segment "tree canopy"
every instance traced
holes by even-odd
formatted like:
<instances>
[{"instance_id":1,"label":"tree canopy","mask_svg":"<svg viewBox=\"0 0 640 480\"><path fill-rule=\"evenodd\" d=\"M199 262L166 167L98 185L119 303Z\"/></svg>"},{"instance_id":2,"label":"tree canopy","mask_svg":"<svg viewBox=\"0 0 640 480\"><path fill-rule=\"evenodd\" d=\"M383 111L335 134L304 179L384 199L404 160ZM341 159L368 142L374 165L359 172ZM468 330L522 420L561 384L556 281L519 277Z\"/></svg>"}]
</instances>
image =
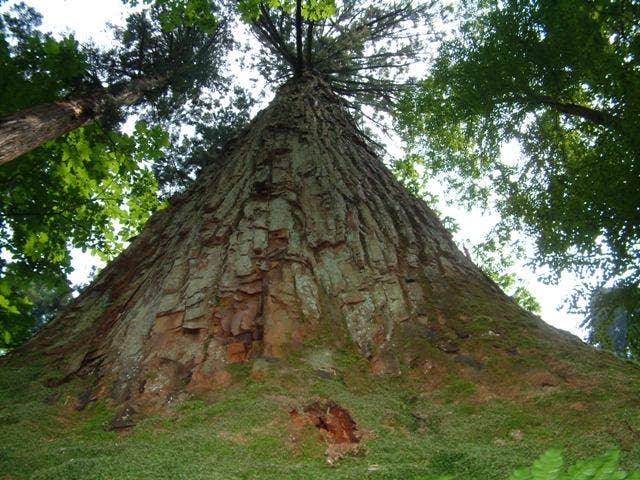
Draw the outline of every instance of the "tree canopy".
<instances>
[{"instance_id":1,"label":"tree canopy","mask_svg":"<svg viewBox=\"0 0 640 480\"><path fill-rule=\"evenodd\" d=\"M349 100L355 109L366 104L380 110L391 111L399 95L407 86L406 72L409 66L421 58L430 31L427 27L435 17L437 12L434 2L413 2L406 0L391 2L360 2L349 0L338 3L314 0L306 2L240 2L239 5L245 19L251 23L252 30L262 46L258 67L263 76L271 82L278 83L294 74L307 70L327 81L335 92ZM300 5L300 13L295 11L295 5ZM417 26L425 27L420 31Z\"/></svg>"},{"instance_id":2,"label":"tree canopy","mask_svg":"<svg viewBox=\"0 0 640 480\"><path fill-rule=\"evenodd\" d=\"M400 111L400 127L430 176L440 175L463 201L483 205L493 203L502 215L502 231L521 231L535 238L535 263L549 265L556 274L570 269L590 281L586 295L607 282L637 285L640 278L640 184L640 42L640 4L635 1L564 0L553 2L511 0L462 2L459 13L459 30L441 46L432 68L416 90L406 96ZM523 154L518 158L500 156L503 145L512 140L517 141Z\"/></svg>"}]
</instances>

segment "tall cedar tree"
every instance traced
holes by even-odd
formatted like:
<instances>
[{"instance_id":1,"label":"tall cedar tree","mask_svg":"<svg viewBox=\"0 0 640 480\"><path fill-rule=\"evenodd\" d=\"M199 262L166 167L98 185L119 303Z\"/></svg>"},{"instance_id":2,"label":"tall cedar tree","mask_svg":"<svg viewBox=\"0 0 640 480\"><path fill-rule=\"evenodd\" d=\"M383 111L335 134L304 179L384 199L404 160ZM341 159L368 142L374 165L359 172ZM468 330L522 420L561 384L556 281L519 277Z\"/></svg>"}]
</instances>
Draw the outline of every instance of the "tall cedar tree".
<instances>
[{"instance_id":1,"label":"tall cedar tree","mask_svg":"<svg viewBox=\"0 0 640 480\"><path fill-rule=\"evenodd\" d=\"M126 106L138 105L145 101L156 107L159 116L166 116L185 104L187 100L197 98L197 94L204 87L221 87L220 77L216 67L230 43L225 21L221 20L207 33L197 26L184 27L181 22L168 31L162 24L162 6L155 6L149 11L132 15L128 18L126 28L117 32L122 43L111 51L96 55L95 59L100 61L94 67L94 88L76 97L77 92L69 92L69 98L20 110L0 118L0 164L8 162L67 132L91 123L102 117Z\"/></svg>"},{"instance_id":2,"label":"tall cedar tree","mask_svg":"<svg viewBox=\"0 0 640 480\"><path fill-rule=\"evenodd\" d=\"M372 374L399 375L410 370L412 380L434 386L451 375L492 395L530 395L547 382L562 382L568 369L606 368L592 349L544 324L541 320L520 308L459 250L429 207L404 189L383 164L347 111L369 83L362 81L349 100L335 93L330 83L350 80L328 69L324 76L300 63L300 52L305 50L301 4L288 23L279 12L263 11L282 25L297 25L289 36L279 34L276 45L290 53L290 77L280 89L272 103L226 146L219 162L207 166L194 184L153 216L132 244L54 321L12 358L33 351L60 368L62 376L49 382L53 387L70 379L86 378L86 388L77 400L79 410L96 398L109 395L121 409L113 425L130 425L130 412L166 406L184 392L233 391L225 388L247 369L235 370L231 364L248 362L259 356L300 363L296 351L303 348L338 358L347 352L360 354ZM329 27L339 33L326 42L329 49L361 21L367 23L366 14ZM375 6L368 17L384 11ZM375 22L365 29L376 33ZM312 47L319 59L324 51Z\"/></svg>"}]
</instances>

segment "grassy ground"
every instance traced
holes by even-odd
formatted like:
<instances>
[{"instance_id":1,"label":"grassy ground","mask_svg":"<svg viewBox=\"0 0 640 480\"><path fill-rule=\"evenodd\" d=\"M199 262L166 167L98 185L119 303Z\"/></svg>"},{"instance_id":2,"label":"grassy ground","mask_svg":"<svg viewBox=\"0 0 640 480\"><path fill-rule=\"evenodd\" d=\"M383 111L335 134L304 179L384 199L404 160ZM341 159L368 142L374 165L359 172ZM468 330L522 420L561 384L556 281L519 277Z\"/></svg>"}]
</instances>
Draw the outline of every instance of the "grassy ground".
<instances>
[{"instance_id":1,"label":"grassy ground","mask_svg":"<svg viewBox=\"0 0 640 480\"><path fill-rule=\"evenodd\" d=\"M0 479L316 479L428 479L450 474L455 479L506 479L515 468L530 464L541 452L552 447L562 448L568 461L600 454L613 447L622 449L622 467L640 469L640 389L637 377L620 389L604 384L586 390L568 386L547 387L523 400L481 400L474 393L474 386L451 375L436 389L429 390L409 379L369 376L365 362L346 356L335 359L338 375L330 378L315 373L310 362L299 358L287 363L262 363L258 376L253 362L232 367L233 383L227 388L204 397L179 399L164 412L137 417L134 429L113 432L106 429L114 413L106 401L92 402L80 413L74 407L82 385L73 382L54 389L44 386L46 377L35 361L29 366L4 365L0 370ZM348 456L329 466L326 460L326 444L314 427L293 431L288 411L322 398L334 400L351 412L363 435L361 452L356 456Z\"/></svg>"}]
</instances>

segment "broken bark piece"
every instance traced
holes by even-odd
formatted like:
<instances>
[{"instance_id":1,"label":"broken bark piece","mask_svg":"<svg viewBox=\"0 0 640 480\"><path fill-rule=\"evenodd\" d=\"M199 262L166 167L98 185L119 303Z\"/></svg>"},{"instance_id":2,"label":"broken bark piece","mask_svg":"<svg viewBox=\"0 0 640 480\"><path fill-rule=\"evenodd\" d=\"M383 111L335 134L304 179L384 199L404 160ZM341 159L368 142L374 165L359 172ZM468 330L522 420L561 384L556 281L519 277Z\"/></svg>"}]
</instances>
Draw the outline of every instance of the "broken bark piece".
<instances>
[{"instance_id":1,"label":"broken bark piece","mask_svg":"<svg viewBox=\"0 0 640 480\"><path fill-rule=\"evenodd\" d=\"M251 346L243 342L234 342L226 345L225 352L225 357L228 362L233 363L241 363L245 362L249 359L251 352Z\"/></svg>"},{"instance_id":2,"label":"broken bark piece","mask_svg":"<svg viewBox=\"0 0 640 480\"><path fill-rule=\"evenodd\" d=\"M321 433L327 444L327 463L333 463L343 456L355 454L360 451L360 443L362 436L355 422L348 411L332 400L314 402L302 408L302 412L297 409L290 410L289 414L294 426L299 428L308 425L315 427Z\"/></svg>"}]
</instances>

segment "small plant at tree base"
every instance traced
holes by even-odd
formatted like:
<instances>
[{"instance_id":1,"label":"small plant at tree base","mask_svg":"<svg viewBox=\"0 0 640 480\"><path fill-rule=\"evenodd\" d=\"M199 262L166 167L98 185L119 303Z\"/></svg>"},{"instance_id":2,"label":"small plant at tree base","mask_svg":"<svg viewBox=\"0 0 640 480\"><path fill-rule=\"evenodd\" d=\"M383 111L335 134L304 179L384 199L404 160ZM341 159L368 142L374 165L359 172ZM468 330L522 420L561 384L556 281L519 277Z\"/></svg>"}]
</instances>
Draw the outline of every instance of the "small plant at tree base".
<instances>
[{"instance_id":1,"label":"small plant at tree base","mask_svg":"<svg viewBox=\"0 0 640 480\"><path fill-rule=\"evenodd\" d=\"M509 480L640 480L640 471L626 472L619 470L619 451L611 450L603 455L593 458L580 461L565 470L561 450L553 449L547 451L536 460L531 467L516 470L509 478Z\"/></svg>"},{"instance_id":2,"label":"small plant at tree base","mask_svg":"<svg viewBox=\"0 0 640 480\"><path fill-rule=\"evenodd\" d=\"M640 480L640 470L626 472L619 469L619 450L611 450L600 456L580 461L565 469L561 449L550 449L544 453L529 467L518 469L507 480ZM451 476L438 477L430 476L421 476L416 480L453 480Z\"/></svg>"}]
</instances>

